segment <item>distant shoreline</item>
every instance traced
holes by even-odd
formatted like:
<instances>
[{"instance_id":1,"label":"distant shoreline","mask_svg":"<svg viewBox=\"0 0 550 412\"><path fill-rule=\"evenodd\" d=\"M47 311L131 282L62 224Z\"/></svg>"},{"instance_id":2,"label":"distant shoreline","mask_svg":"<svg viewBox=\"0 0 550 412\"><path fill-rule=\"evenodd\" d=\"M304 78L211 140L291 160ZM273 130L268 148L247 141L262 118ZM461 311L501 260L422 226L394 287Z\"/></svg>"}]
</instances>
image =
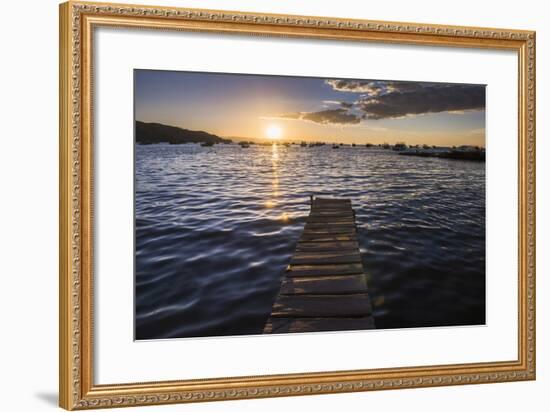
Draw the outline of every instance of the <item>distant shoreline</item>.
<instances>
[{"instance_id":1,"label":"distant shoreline","mask_svg":"<svg viewBox=\"0 0 550 412\"><path fill-rule=\"evenodd\" d=\"M172 145L194 143L206 146L212 146L216 144L237 144L248 147L249 145L270 146L274 144L286 146L311 147L323 146L327 145L335 148L348 146L357 147L364 147L376 149L387 149L397 151L401 154L410 156L431 157L471 160L485 160L485 151L483 147L466 145L449 147L422 144L408 145L400 141L394 144L384 143L345 143L311 140L274 140L232 137L226 138L201 130L191 130L154 122L149 123L135 120L135 143L140 145L167 144Z\"/></svg>"},{"instance_id":2,"label":"distant shoreline","mask_svg":"<svg viewBox=\"0 0 550 412\"><path fill-rule=\"evenodd\" d=\"M314 144L303 146L296 143L287 143L283 144L279 143L268 143L240 142L237 144L231 141L229 142L225 141L220 144L225 144L247 148L251 146L263 147L276 145L277 146L294 147L299 150L307 150L312 147L320 147L325 146L326 149L345 147L352 149L360 149L362 148L370 150L394 152L399 155L415 157L424 157L457 160L476 161L485 162L485 150L483 149L470 146L464 146L452 148L441 147L433 149L416 148L400 149L380 147L378 145L368 146L364 144L362 145L341 144L337 145ZM136 144L141 146L158 145L175 145L196 144L205 147L211 147L215 145L214 143L194 142L189 141L177 143L173 143L162 141L151 143L144 143L136 142Z\"/></svg>"},{"instance_id":3,"label":"distant shoreline","mask_svg":"<svg viewBox=\"0 0 550 412\"><path fill-rule=\"evenodd\" d=\"M173 126L166 125L159 123L150 123L135 121L135 142L138 144L152 144L165 143L174 144L197 143L215 144L218 143L231 143L231 140L222 138L216 135L202 131L189 130Z\"/></svg>"}]
</instances>

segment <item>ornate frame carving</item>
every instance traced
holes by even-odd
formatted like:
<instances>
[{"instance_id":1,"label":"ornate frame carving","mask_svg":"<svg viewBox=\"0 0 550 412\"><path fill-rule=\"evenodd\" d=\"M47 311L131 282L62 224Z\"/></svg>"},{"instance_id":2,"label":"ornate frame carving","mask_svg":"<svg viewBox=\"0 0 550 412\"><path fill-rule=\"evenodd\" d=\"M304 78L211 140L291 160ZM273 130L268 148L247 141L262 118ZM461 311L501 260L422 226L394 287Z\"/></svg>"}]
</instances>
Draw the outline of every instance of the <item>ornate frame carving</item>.
<instances>
[{"instance_id":1,"label":"ornate frame carving","mask_svg":"<svg viewBox=\"0 0 550 412\"><path fill-rule=\"evenodd\" d=\"M70 410L108 407L283 396L512 381L535 379L535 32L528 31L312 17L97 3L72 1L60 5L60 378L60 406ZM518 135L519 157L519 257L518 356L517 361L315 373L110 385L93 384L92 225L92 97L93 87L91 82L93 29L98 26L136 27L155 29L247 34L254 35L403 43L408 44L513 50L518 53L519 71L519 126Z\"/></svg>"}]
</instances>

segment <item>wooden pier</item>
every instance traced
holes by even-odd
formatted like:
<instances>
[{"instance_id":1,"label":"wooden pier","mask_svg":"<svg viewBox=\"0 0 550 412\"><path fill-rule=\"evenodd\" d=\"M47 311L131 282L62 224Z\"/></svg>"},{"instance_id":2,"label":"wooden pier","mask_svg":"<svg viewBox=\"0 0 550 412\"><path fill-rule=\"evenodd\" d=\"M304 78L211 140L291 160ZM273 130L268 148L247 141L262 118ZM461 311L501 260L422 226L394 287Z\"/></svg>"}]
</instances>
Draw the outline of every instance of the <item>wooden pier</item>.
<instances>
[{"instance_id":1,"label":"wooden pier","mask_svg":"<svg viewBox=\"0 0 550 412\"><path fill-rule=\"evenodd\" d=\"M360 254L354 212L349 199L327 199L311 197L311 210L293 256L284 276L279 293L272 308L271 314L264 328L264 333L280 333L374 329L375 325L367 285L367 281Z\"/></svg>"}]
</instances>

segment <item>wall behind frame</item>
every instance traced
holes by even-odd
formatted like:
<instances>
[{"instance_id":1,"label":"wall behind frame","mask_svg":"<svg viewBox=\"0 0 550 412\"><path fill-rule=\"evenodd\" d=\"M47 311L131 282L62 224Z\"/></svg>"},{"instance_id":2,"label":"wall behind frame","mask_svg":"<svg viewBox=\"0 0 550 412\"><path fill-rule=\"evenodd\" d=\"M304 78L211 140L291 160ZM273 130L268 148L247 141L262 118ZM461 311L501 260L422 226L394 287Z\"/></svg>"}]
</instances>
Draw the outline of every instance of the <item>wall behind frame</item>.
<instances>
[{"instance_id":1,"label":"wall behind frame","mask_svg":"<svg viewBox=\"0 0 550 412\"><path fill-rule=\"evenodd\" d=\"M7 2L3 7L0 77L0 194L0 306L2 333L0 356L0 381L3 395L0 408L7 411L43 411L57 409L57 285L58 111L58 9L56 0L28 0L24 2ZM537 188L537 244L539 252L537 266L537 332L538 354L537 381L516 383L346 394L142 408L147 411L280 411L286 409L328 411L336 410L363 411L367 408L391 411L412 407L430 411L461 411L483 405L506 412L528 407L535 412L543 409L544 390L550 386L550 358L544 348L548 347L550 306L548 302L550 255L541 252L550 247L550 216L542 211L550 209L550 190L540 183ZM359 2L351 0L281 0L277 1L215 0L134 0L130 3L326 16L537 30L537 95L538 177L550 175L550 166L544 155L550 151L548 116L541 115L550 110L550 97L542 91L550 90L548 78L543 74L550 72L550 30L546 24L544 3L530 0L508 6L507 2L484 2L465 0L444 8L439 1L413 1Z\"/></svg>"}]
</instances>

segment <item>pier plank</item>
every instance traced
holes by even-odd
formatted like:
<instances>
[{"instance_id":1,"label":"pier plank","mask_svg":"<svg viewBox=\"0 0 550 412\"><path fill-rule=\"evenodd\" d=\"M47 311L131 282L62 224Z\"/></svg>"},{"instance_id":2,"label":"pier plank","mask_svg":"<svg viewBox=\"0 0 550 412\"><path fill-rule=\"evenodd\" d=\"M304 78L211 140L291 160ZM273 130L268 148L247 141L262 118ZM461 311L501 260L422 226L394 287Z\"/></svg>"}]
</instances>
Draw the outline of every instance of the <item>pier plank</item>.
<instances>
[{"instance_id":1,"label":"pier plank","mask_svg":"<svg viewBox=\"0 0 550 412\"><path fill-rule=\"evenodd\" d=\"M311 225L350 225L355 226L355 221L353 217L347 216L323 216L315 215L306 219L306 224Z\"/></svg>"},{"instance_id":2,"label":"pier plank","mask_svg":"<svg viewBox=\"0 0 550 412\"><path fill-rule=\"evenodd\" d=\"M321 202L315 201L312 208L313 211L317 210L326 209L348 210L351 208L351 204L349 201L348 203L344 202Z\"/></svg>"},{"instance_id":3,"label":"pier plank","mask_svg":"<svg viewBox=\"0 0 550 412\"><path fill-rule=\"evenodd\" d=\"M362 264L356 263L350 264L317 265L289 265L286 274L287 277L296 277L319 276L338 276L354 274L362 274L364 271Z\"/></svg>"},{"instance_id":4,"label":"pier plank","mask_svg":"<svg viewBox=\"0 0 550 412\"><path fill-rule=\"evenodd\" d=\"M314 230L319 229L323 230L340 229L350 229L355 230L355 224L346 222L307 222L305 226L305 230L309 229Z\"/></svg>"},{"instance_id":5,"label":"pier plank","mask_svg":"<svg viewBox=\"0 0 550 412\"><path fill-rule=\"evenodd\" d=\"M354 330L358 330L375 329L374 317L370 316L357 318L271 318L265 326L264 333L282 333L305 332L331 331Z\"/></svg>"},{"instance_id":6,"label":"pier plank","mask_svg":"<svg viewBox=\"0 0 550 412\"><path fill-rule=\"evenodd\" d=\"M354 217L353 212L349 211L345 209L312 209L309 218L322 217L331 217L340 218L338 217L352 218Z\"/></svg>"},{"instance_id":7,"label":"pier plank","mask_svg":"<svg viewBox=\"0 0 550 412\"><path fill-rule=\"evenodd\" d=\"M319 265L341 263L361 263L361 257L359 253L354 251L344 250L345 251L327 252L318 252L314 253L302 252L297 252L291 259L290 263L294 265L301 264Z\"/></svg>"},{"instance_id":8,"label":"pier plank","mask_svg":"<svg viewBox=\"0 0 550 412\"><path fill-rule=\"evenodd\" d=\"M302 234L307 236L323 234L325 235L330 234L335 234L352 235L356 234L356 229L353 227L336 227L330 228L328 227L324 228L314 227L312 228L307 226L305 228Z\"/></svg>"},{"instance_id":9,"label":"pier plank","mask_svg":"<svg viewBox=\"0 0 550 412\"><path fill-rule=\"evenodd\" d=\"M319 205L314 205L311 209L312 213L321 212L338 212L353 213L353 211L350 211L350 205L340 204L321 204Z\"/></svg>"},{"instance_id":10,"label":"pier plank","mask_svg":"<svg viewBox=\"0 0 550 412\"><path fill-rule=\"evenodd\" d=\"M371 302L368 294L367 279L362 263L357 235L355 216L350 199L312 198L310 214L306 219L304 228L281 284L279 293L273 305L271 314L264 328L264 333L279 333L370 329L375 328Z\"/></svg>"},{"instance_id":11,"label":"pier plank","mask_svg":"<svg viewBox=\"0 0 550 412\"><path fill-rule=\"evenodd\" d=\"M296 252L303 251L309 251L314 252L325 251L348 250L358 250L359 246L357 241L334 241L332 242L328 241L323 242L299 242L296 247Z\"/></svg>"},{"instance_id":12,"label":"pier plank","mask_svg":"<svg viewBox=\"0 0 550 412\"><path fill-rule=\"evenodd\" d=\"M309 234L303 234L299 240L301 242L321 242L326 241L330 242L337 241L348 241L357 240L357 233L351 234L327 234L311 233Z\"/></svg>"},{"instance_id":13,"label":"pier plank","mask_svg":"<svg viewBox=\"0 0 550 412\"><path fill-rule=\"evenodd\" d=\"M311 210L311 212L315 214L318 213L331 214L329 213L336 214L346 214L353 213L353 212L349 210L348 206L342 205L325 205L323 206L314 206Z\"/></svg>"},{"instance_id":14,"label":"pier plank","mask_svg":"<svg viewBox=\"0 0 550 412\"><path fill-rule=\"evenodd\" d=\"M372 314L372 308L368 294L363 294L349 294L343 295L339 294L333 295L280 295L273 307L271 317L360 317Z\"/></svg>"},{"instance_id":15,"label":"pier plank","mask_svg":"<svg viewBox=\"0 0 550 412\"><path fill-rule=\"evenodd\" d=\"M322 198L318 197L316 198L315 198L312 206L314 207L319 206L330 204L332 205L336 204L337 205L345 205L351 207L351 200L349 199L335 198Z\"/></svg>"},{"instance_id":16,"label":"pier plank","mask_svg":"<svg viewBox=\"0 0 550 412\"><path fill-rule=\"evenodd\" d=\"M325 224L332 225L337 224L350 225L354 225L354 219L351 217L324 217L314 216L316 217L308 218L306 221L307 224Z\"/></svg>"},{"instance_id":17,"label":"pier plank","mask_svg":"<svg viewBox=\"0 0 550 412\"><path fill-rule=\"evenodd\" d=\"M354 294L367 293L367 288L366 277L363 273L358 275L332 276L304 277L291 277L284 279L281 288L280 293L285 295L310 294Z\"/></svg>"}]
</instances>

